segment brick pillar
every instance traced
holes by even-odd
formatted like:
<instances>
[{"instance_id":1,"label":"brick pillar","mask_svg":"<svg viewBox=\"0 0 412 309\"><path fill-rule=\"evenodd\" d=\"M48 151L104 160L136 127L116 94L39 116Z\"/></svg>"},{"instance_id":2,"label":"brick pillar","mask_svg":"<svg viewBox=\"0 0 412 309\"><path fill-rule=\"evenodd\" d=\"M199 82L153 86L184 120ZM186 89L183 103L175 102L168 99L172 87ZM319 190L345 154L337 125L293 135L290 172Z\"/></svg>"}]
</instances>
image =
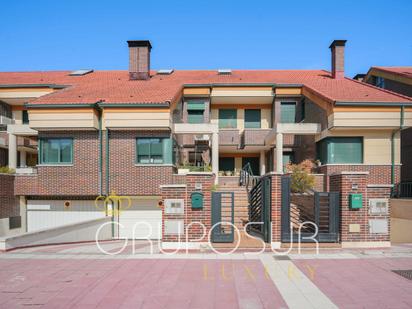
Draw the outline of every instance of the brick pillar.
<instances>
[{"instance_id":1,"label":"brick pillar","mask_svg":"<svg viewBox=\"0 0 412 309\"><path fill-rule=\"evenodd\" d=\"M369 172L340 172L330 176L330 182L329 186L331 191L340 193L340 232L342 247L380 247L390 245L389 240L389 232L383 234L371 233L370 230L370 219L375 219L375 216L369 215L369 207L368 186ZM351 193L358 194L362 194L362 208L356 209L351 209L349 200ZM389 220L389 210L388 214L383 218Z\"/></svg>"},{"instance_id":2,"label":"brick pillar","mask_svg":"<svg viewBox=\"0 0 412 309\"><path fill-rule=\"evenodd\" d=\"M185 182L181 184L161 185L161 194L163 203L162 208L162 245L164 249L188 248L198 249L202 243L207 243L207 235L211 226L211 201L212 187L214 183L214 175L210 173L188 173L185 178ZM166 205L171 200L184 200L184 208L183 212L177 213L169 213L166 209ZM195 192L199 192L203 194L203 209L192 209L191 200L191 195ZM177 224L183 224L183 229L180 230L180 245L178 244L179 236L177 233L170 233L165 226L177 226ZM201 222L206 228L206 236L201 240L197 240L202 237L203 229L199 224L193 225L188 229L188 243L186 243L186 227L193 222Z\"/></svg>"},{"instance_id":3,"label":"brick pillar","mask_svg":"<svg viewBox=\"0 0 412 309\"><path fill-rule=\"evenodd\" d=\"M281 188L281 179L282 175L278 174L271 174L271 208L272 234L271 243L274 248L280 248L281 238L281 199L282 195Z\"/></svg>"}]
</instances>

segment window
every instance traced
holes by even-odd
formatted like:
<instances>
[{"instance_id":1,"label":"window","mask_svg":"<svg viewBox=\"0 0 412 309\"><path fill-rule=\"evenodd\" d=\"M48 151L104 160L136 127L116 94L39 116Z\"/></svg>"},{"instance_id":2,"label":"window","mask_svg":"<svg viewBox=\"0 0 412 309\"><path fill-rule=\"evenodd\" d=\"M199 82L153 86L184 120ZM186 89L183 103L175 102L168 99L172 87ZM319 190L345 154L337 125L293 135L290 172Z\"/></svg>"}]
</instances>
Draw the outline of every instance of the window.
<instances>
[{"instance_id":1,"label":"window","mask_svg":"<svg viewBox=\"0 0 412 309\"><path fill-rule=\"evenodd\" d=\"M173 164L174 160L174 154L173 149L174 143L171 138L136 138L136 152L137 156L136 161L139 164Z\"/></svg>"},{"instance_id":2,"label":"window","mask_svg":"<svg viewBox=\"0 0 412 309\"><path fill-rule=\"evenodd\" d=\"M385 82L384 78L378 76L378 77L375 78L375 82L376 86L381 88L385 88Z\"/></svg>"},{"instance_id":3,"label":"window","mask_svg":"<svg viewBox=\"0 0 412 309\"><path fill-rule=\"evenodd\" d=\"M286 165L290 164L288 163L293 163L294 159L293 153L291 152L284 152L283 155L283 170L286 171Z\"/></svg>"},{"instance_id":4,"label":"window","mask_svg":"<svg viewBox=\"0 0 412 309\"><path fill-rule=\"evenodd\" d=\"M281 102L281 123L295 123L296 121L296 102Z\"/></svg>"},{"instance_id":5,"label":"window","mask_svg":"<svg viewBox=\"0 0 412 309\"><path fill-rule=\"evenodd\" d=\"M219 112L219 128L237 128L237 110L235 109L220 109Z\"/></svg>"},{"instance_id":6,"label":"window","mask_svg":"<svg viewBox=\"0 0 412 309\"><path fill-rule=\"evenodd\" d=\"M27 112L27 110L23 110L22 113L22 120L23 124L29 124L28 110Z\"/></svg>"},{"instance_id":7,"label":"window","mask_svg":"<svg viewBox=\"0 0 412 309\"><path fill-rule=\"evenodd\" d=\"M40 139L40 164L69 164L73 163L73 140L69 138L46 138L44 139Z\"/></svg>"},{"instance_id":8,"label":"window","mask_svg":"<svg viewBox=\"0 0 412 309\"><path fill-rule=\"evenodd\" d=\"M234 171L235 167L235 161L233 157L223 157L219 158L219 170L222 171Z\"/></svg>"},{"instance_id":9,"label":"window","mask_svg":"<svg viewBox=\"0 0 412 309\"><path fill-rule=\"evenodd\" d=\"M317 155L322 164L338 164L342 163L345 164L351 163L355 164L359 164L363 163L363 137L330 137L322 140L317 143Z\"/></svg>"},{"instance_id":10,"label":"window","mask_svg":"<svg viewBox=\"0 0 412 309\"><path fill-rule=\"evenodd\" d=\"M188 110L188 123L196 124L197 123L203 123L204 121L204 111L202 110Z\"/></svg>"},{"instance_id":11,"label":"window","mask_svg":"<svg viewBox=\"0 0 412 309\"><path fill-rule=\"evenodd\" d=\"M245 128L260 128L261 126L261 110L259 109L246 109L245 112Z\"/></svg>"},{"instance_id":12,"label":"window","mask_svg":"<svg viewBox=\"0 0 412 309\"><path fill-rule=\"evenodd\" d=\"M161 138L137 138L137 162L141 164L163 164L163 144Z\"/></svg>"},{"instance_id":13,"label":"window","mask_svg":"<svg viewBox=\"0 0 412 309\"><path fill-rule=\"evenodd\" d=\"M202 101L189 101L191 102L187 102L188 122L189 123L203 123L204 121L204 117L205 103Z\"/></svg>"}]
</instances>

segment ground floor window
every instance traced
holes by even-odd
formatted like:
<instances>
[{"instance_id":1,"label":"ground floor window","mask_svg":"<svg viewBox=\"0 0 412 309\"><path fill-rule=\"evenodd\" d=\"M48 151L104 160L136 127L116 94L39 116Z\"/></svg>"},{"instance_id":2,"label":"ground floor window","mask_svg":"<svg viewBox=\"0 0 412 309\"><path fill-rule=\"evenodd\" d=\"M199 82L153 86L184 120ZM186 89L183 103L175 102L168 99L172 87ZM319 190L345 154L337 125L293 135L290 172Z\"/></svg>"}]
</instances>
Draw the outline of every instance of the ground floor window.
<instances>
[{"instance_id":1,"label":"ground floor window","mask_svg":"<svg viewBox=\"0 0 412 309\"><path fill-rule=\"evenodd\" d=\"M145 138L136 138L136 148L137 158L136 160L138 164L173 164L173 146L172 139L168 138Z\"/></svg>"},{"instance_id":2,"label":"ground floor window","mask_svg":"<svg viewBox=\"0 0 412 309\"><path fill-rule=\"evenodd\" d=\"M73 163L73 139L69 138L40 138L40 164L69 164Z\"/></svg>"},{"instance_id":3,"label":"ground floor window","mask_svg":"<svg viewBox=\"0 0 412 309\"><path fill-rule=\"evenodd\" d=\"M294 159L293 152L284 152L283 155L283 168L284 172L286 170L286 166L290 163L294 163Z\"/></svg>"},{"instance_id":4,"label":"ground floor window","mask_svg":"<svg viewBox=\"0 0 412 309\"><path fill-rule=\"evenodd\" d=\"M350 163L355 164L359 164L363 163L363 137L329 137L322 140L317 143L317 156L321 164L340 164L338 163L346 164Z\"/></svg>"}]
</instances>

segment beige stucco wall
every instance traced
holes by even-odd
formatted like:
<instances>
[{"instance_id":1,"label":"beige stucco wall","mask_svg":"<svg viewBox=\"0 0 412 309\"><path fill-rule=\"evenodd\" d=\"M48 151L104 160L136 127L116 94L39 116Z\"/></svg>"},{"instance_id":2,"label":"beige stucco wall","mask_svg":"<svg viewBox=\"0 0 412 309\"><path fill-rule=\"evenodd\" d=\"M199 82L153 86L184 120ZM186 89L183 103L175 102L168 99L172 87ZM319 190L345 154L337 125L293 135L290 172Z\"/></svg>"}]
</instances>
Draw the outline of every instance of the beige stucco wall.
<instances>
[{"instance_id":1,"label":"beige stucco wall","mask_svg":"<svg viewBox=\"0 0 412 309\"><path fill-rule=\"evenodd\" d=\"M339 130L334 130L323 131L321 135L317 137L317 141L325 137L332 136L336 136L363 137L364 142L363 146L364 158L364 164L391 164L391 140L392 130L367 130L363 129L353 130ZM398 131L395 135L395 163L398 164L400 163L400 134Z\"/></svg>"},{"instance_id":2,"label":"beige stucco wall","mask_svg":"<svg viewBox=\"0 0 412 309\"><path fill-rule=\"evenodd\" d=\"M149 128L170 127L170 113L169 109L160 110L142 109L108 109L104 111L104 127L115 128L126 128L130 127Z\"/></svg>"},{"instance_id":3,"label":"beige stucco wall","mask_svg":"<svg viewBox=\"0 0 412 309\"><path fill-rule=\"evenodd\" d=\"M266 129L270 128L271 120L271 108L262 108L261 111L261 127L262 129ZM242 130L244 129L244 123L245 108L237 108L237 129ZM211 123L218 124L219 122L219 108L213 108L213 106L212 105L211 114ZM250 109L256 109L255 105Z\"/></svg>"},{"instance_id":4,"label":"beige stucco wall","mask_svg":"<svg viewBox=\"0 0 412 309\"><path fill-rule=\"evenodd\" d=\"M98 118L95 110L91 108L85 109L56 109L52 110L46 109L28 110L30 123L29 124L32 129L48 128L98 128Z\"/></svg>"},{"instance_id":5,"label":"beige stucco wall","mask_svg":"<svg viewBox=\"0 0 412 309\"><path fill-rule=\"evenodd\" d=\"M383 110L381 111L344 111L336 111L328 117L328 127L395 127L400 127L401 116L400 111L388 111ZM404 126L412 126L412 112L404 112Z\"/></svg>"}]
</instances>

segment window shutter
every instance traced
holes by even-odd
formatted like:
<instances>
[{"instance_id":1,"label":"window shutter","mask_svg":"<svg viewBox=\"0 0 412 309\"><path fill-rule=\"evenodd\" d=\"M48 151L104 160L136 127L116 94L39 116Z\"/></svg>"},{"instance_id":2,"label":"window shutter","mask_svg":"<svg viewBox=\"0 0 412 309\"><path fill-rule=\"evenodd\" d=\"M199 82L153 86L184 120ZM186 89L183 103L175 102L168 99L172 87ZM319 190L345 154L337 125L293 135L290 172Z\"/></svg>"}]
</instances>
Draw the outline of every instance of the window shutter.
<instances>
[{"instance_id":1,"label":"window shutter","mask_svg":"<svg viewBox=\"0 0 412 309\"><path fill-rule=\"evenodd\" d=\"M187 110L202 110L202 112L205 108L205 104L204 102L200 102L196 101L197 102L188 102L187 105Z\"/></svg>"}]
</instances>

